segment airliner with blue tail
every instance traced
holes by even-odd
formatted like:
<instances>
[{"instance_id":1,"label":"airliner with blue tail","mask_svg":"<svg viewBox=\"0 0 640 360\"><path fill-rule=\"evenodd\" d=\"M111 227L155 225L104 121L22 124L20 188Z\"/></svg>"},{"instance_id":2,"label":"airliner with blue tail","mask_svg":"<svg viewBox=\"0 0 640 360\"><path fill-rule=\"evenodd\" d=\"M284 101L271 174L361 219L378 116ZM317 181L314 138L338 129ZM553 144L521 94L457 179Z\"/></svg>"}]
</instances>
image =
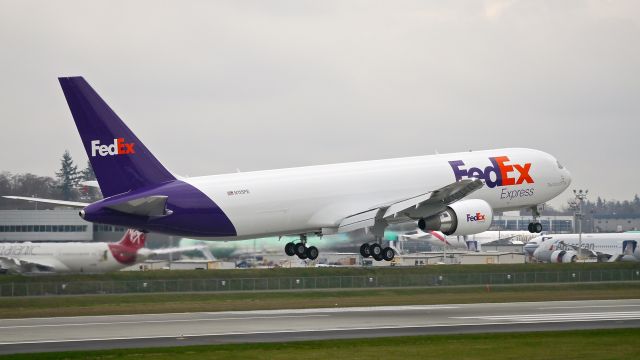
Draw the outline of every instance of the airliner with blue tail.
<instances>
[{"instance_id":1,"label":"airliner with blue tail","mask_svg":"<svg viewBox=\"0 0 640 360\"><path fill-rule=\"evenodd\" d=\"M494 212L530 208L537 217L537 207L562 193L571 183L570 173L555 157L542 151L523 148L510 148L302 167L185 178L177 177L164 167L161 163L82 77L58 78L104 198L91 204L59 200L13 197L31 201L40 201L82 208L78 214L87 221L186 237L213 240L236 240L260 237L292 235L299 236L300 242L288 242L285 247L286 254L314 260L318 255L318 248L306 245L307 234L325 235L364 229L379 240L360 246L361 255L379 260L391 260L394 256L394 250L381 244L385 228L391 224L415 221L422 231L440 231L446 235L469 235L489 230ZM534 219L528 229L533 233L542 231L542 225Z\"/></svg>"}]
</instances>

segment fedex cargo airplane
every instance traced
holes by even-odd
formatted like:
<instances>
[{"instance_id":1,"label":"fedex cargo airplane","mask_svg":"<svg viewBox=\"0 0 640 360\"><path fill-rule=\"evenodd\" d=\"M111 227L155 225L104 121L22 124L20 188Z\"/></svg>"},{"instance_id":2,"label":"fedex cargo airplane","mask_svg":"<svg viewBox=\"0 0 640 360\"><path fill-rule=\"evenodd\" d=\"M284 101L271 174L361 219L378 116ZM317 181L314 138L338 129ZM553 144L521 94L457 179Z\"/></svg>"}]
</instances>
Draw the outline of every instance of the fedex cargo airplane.
<instances>
[{"instance_id":1,"label":"fedex cargo airplane","mask_svg":"<svg viewBox=\"0 0 640 360\"><path fill-rule=\"evenodd\" d=\"M314 260L318 255L317 247L305 245L307 234L325 235L364 229L373 234L378 241L361 245L361 255L379 260L391 260L394 256L393 248L380 246L384 231L389 224L416 221L421 230L440 231L447 235L467 235L486 231L491 224L493 212L529 208L538 216L536 206L552 199L564 191L571 182L570 173L553 156L538 150L513 148L324 165L184 178L177 177L167 170L82 77L64 77L59 80L87 154L105 199L90 204L25 198L30 201L37 200L81 207L80 216L87 221L199 239L229 240L288 235L299 236L300 241L286 243L285 253ZM543 226L535 220L529 227L530 232L540 232Z\"/></svg>"},{"instance_id":2,"label":"fedex cargo airplane","mask_svg":"<svg viewBox=\"0 0 640 360\"><path fill-rule=\"evenodd\" d=\"M155 255L190 251L195 250L202 250L204 246L195 246L179 248L170 248L153 250L145 248L146 234L142 232L130 229L126 232L121 240L116 243L94 242L74 243L12 243L0 244L0 268L19 273L98 273L114 271L142 262L150 257Z\"/></svg>"}]
</instances>

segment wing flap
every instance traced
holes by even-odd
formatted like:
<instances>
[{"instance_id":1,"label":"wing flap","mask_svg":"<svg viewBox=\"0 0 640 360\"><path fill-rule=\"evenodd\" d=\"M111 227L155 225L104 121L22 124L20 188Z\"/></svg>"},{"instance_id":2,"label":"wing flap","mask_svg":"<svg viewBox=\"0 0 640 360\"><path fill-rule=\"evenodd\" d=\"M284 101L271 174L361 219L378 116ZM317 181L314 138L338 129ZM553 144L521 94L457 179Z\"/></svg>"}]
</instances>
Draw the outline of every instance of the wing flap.
<instances>
[{"instance_id":1,"label":"wing flap","mask_svg":"<svg viewBox=\"0 0 640 360\"><path fill-rule=\"evenodd\" d=\"M370 210L364 212L347 217L343 219L338 228L338 232L348 232L359 229L374 226L376 216L380 210L378 208Z\"/></svg>"}]
</instances>

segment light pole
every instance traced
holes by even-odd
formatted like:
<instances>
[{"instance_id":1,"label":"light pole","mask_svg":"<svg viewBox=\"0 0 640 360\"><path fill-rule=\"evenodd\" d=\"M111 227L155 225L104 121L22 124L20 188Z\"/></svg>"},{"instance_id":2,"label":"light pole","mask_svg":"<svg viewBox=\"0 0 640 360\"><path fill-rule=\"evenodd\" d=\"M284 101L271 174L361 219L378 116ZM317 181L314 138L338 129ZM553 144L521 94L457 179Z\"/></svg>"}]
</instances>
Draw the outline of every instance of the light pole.
<instances>
[{"instance_id":1,"label":"light pole","mask_svg":"<svg viewBox=\"0 0 640 360\"><path fill-rule=\"evenodd\" d=\"M582 206L584 201L587 197L588 189L583 191L582 189L576 190L575 188L573 191L575 198L575 205L576 211L575 216L578 221L579 229L579 246L578 244L579 252L578 257L582 260L582 220L584 216Z\"/></svg>"}]
</instances>

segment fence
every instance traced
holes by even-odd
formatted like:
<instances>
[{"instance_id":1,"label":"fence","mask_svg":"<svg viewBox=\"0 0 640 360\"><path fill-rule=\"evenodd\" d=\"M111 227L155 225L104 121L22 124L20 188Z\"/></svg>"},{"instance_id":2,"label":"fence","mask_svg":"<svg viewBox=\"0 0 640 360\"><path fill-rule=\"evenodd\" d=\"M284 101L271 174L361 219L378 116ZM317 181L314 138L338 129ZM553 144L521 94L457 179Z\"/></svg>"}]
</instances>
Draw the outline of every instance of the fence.
<instances>
[{"instance_id":1,"label":"fence","mask_svg":"<svg viewBox=\"0 0 640 360\"><path fill-rule=\"evenodd\" d=\"M0 283L0 297L23 296L102 294L160 293L169 292L209 292L326 289L389 288L398 287L424 287L466 285L570 283L615 281L640 281L640 269L611 269L600 270L537 272L494 273L454 273L390 276L339 276L255 278L203 279L113 281L33 282Z\"/></svg>"}]
</instances>

